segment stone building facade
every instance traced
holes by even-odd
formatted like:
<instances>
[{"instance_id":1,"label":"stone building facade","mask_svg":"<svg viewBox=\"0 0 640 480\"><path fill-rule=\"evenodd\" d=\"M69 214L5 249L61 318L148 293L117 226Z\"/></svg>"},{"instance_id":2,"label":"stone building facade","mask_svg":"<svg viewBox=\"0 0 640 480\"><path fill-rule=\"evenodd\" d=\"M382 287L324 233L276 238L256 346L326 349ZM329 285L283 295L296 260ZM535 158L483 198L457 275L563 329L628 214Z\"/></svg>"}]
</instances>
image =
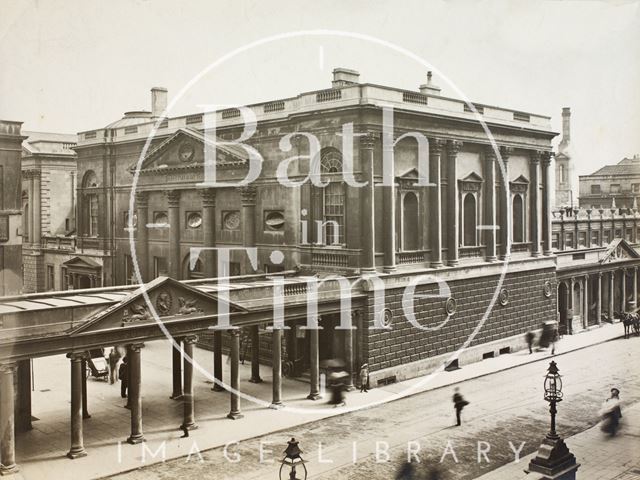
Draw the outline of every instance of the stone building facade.
<instances>
[{"instance_id":1,"label":"stone building facade","mask_svg":"<svg viewBox=\"0 0 640 480\"><path fill-rule=\"evenodd\" d=\"M597 209L623 208L629 211L633 208L638 209L638 198L640 194L640 155L636 154L631 158L625 158L614 165L606 165L590 175L583 175L579 177L580 198L579 203L581 208L599 210Z\"/></svg>"},{"instance_id":2,"label":"stone building facade","mask_svg":"<svg viewBox=\"0 0 640 480\"><path fill-rule=\"evenodd\" d=\"M67 289L68 284L65 280L64 262L74 258L76 201L76 155L73 149L76 145L76 135L38 132L23 132L26 137L22 145L22 175L21 208L23 212L21 231L23 243L24 293Z\"/></svg>"},{"instance_id":3,"label":"stone building facade","mask_svg":"<svg viewBox=\"0 0 640 480\"><path fill-rule=\"evenodd\" d=\"M22 216L20 200L20 179L21 143L24 137L20 130L23 122L0 120L0 185L2 189L0 193L0 296L19 294L22 290L22 240L19 233Z\"/></svg>"}]
</instances>

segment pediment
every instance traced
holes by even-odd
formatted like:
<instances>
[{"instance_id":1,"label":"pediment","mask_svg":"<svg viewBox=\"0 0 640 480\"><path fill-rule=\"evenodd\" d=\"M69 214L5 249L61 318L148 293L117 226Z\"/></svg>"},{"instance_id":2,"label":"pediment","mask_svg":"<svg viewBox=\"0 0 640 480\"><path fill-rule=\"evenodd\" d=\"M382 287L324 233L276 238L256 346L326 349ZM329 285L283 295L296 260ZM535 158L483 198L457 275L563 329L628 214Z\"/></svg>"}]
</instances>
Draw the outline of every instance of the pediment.
<instances>
[{"instance_id":1,"label":"pediment","mask_svg":"<svg viewBox=\"0 0 640 480\"><path fill-rule=\"evenodd\" d=\"M640 258L640 255L625 239L619 238L611 242L603 254L600 260L600 263L610 263L614 262Z\"/></svg>"},{"instance_id":2,"label":"pediment","mask_svg":"<svg viewBox=\"0 0 640 480\"><path fill-rule=\"evenodd\" d=\"M101 265L94 261L88 258L77 257L73 257L62 264L62 266L69 268L94 269L101 268Z\"/></svg>"},{"instance_id":3,"label":"pediment","mask_svg":"<svg viewBox=\"0 0 640 480\"><path fill-rule=\"evenodd\" d=\"M522 175L521 175L514 180L509 182L510 184L510 190L515 193L523 193L527 191L529 183L528 179Z\"/></svg>"},{"instance_id":4,"label":"pediment","mask_svg":"<svg viewBox=\"0 0 640 480\"><path fill-rule=\"evenodd\" d=\"M480 191L483 180L481 176L474 172L472 172L462 179L459 179L458 181L460 188L460 190L464 192L469 191Z\"/></svg>"},{"instance_id":5,"label":"pediment","mask_svg":"<svg viewBox=\"0 0 640 480\"><path fill-rule=\"evenodd\" d=\"M415 186L419 179L419 171L415 168L411 168L402 174L396 177L397 183L401 186L406 187L410 187Z\"/></svg>"},{"instance_id":6,"label":"pediment","mask_svg":"<svg viewBox=\"0 0 640 480\"><path fill-rule=\"evenodd\" d=\"M245 168L248 164L248 155L243 148L232 145L222 145L214 142L200 131L189 128L181 128L161 143L147 153L142 162L139 174L203 169L205 160L205 152L211 152L211 155L215 154L217 168ZM136 165L131 165L130 171L135 171Z\"/></svg>"},{"instance_id":7,"label":"pediment","mask_svg":"<svg viewBox=\"0 0 640 480\"><path fill-rule=\"evenodd\" d=\"M218 310L218 298L193 287L167 277L158 277L144 286L135 290L119 302L105 309L90 316L82 324L68 332L73 336L117 329L126 329L154 324L159 320L163 322L187 322L192 318L200 318L206 316L216 317ZM230 301L229 310L230 314L246 312L243 308ZM148 305L143 293L145 289L149 300Z\"/></svg>"}]
</instances>

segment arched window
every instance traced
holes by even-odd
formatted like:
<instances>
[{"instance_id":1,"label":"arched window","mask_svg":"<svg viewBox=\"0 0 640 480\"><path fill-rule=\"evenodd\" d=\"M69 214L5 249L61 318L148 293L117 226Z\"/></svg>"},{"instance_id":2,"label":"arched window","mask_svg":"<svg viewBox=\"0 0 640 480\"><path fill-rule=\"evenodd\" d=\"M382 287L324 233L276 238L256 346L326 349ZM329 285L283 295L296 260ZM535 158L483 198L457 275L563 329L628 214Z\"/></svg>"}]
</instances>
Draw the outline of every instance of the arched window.
<instances>
[{"instance_id":1,"label":"arched window","mask_svg":"<svg viewBox=\"0 0 640 480\"><path fill-rule=\"evenodd\" d=\"M477 216L476 199L472 193L467 193L464 198L463 203L463 230L464 234L463 239L465 246L473 246L477 245L476 223L477 223L476 216Z\"/></svg>"},{"instance_id":2,"label":"arched window","mask_svg":"<svg viewBox=\"0 0 640 480\"><path fill-rule=\"evenodd\" d=\"M84 231L86 235L94 237L98 236L99 212L98 193L97 188L98 186L97 177L94 171L90 170L84 174L82 185L84 196L84 203L82 207L83 217Z\"/></svg>"},{"instance_id":3,"label":"arched window","mask_svg":"<svg viewBox=\"0 0 640 480\"><path fill-rule=\"evenodd\" d=\"M342 174L342 155L336 148L326 148L321 151L320 168L321 177L323 182L330 182L324 187L314 187L312 200L314 216L313 233L318 243L329 245L343 245L345 241L345 189Z\"/></svg>"},{"instance_id":4,"label":"arched window","mask_svg":"<svg viewBox=\"0 0 640 480\"><path fill-rule=\"evenodd\" d=\"M28 194L25 190L22 193L22 208L23 212L22 221L22 234L24 242L29 242L29 201Z\"/></svg>"},{"instance_id":5,"label":"arched window","mask_svg":"<svg viewBox=\"0 0 640 480\"><path fill-rule=\"evenodd\" d=\"M513 227L513 243L524 242L524 204L522 196L519 194L515 194L513 198L512 207L512 213L513 217L512 221Z\"/></svg>"},{"instance_id":6,"label":"arched window","mask_svg":"<svg viewBox=\"0 0 640 480\"><path fill-rule=\"evenodd\" d=\"M419 235L418 202L416 194L412 192L409 192L405 194L403 201L402 226L403 250L410 251L419 249Z\"/></svg>"}]
</instances>

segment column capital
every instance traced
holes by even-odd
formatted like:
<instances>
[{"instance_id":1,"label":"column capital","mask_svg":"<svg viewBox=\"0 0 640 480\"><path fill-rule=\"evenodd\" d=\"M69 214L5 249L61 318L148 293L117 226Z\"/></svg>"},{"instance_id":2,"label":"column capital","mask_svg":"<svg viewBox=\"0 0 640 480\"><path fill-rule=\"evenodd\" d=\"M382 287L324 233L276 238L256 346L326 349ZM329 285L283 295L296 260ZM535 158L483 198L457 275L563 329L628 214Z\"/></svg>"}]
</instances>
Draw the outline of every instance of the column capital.
<instances>
[{"instance_id":1,"label":"column capital","mask_svg":"<svg viewBox=\"0 0 640 480\"><path fill-rule=\"evenodd\" d=\"M497 157L496 152L492 145L488 145L483 148L484 157L485 161L492 161L496 159Z\"/></svg>"},{"instance_id":2,"label":"column capital","mask_svg":"<svg viewBox=\"0 0 640 480\"><path fill-rule=\"evenodd\" d=\"M197 342L198 338L198 336L196 335L188 335L182 339L183 342L189 344L194 344Z\"/></svg>"},{"instance_id":3,"label":"column capital","mask_svg":"<svg viewBox=\"0 0 640 480\"><path fill-rule=\"evenodd\" d=\"M256 204L257 190L255 186L251 185L245 185L247 186L238 187L238 191L240 192L242 206L252 206Z\"/></svg>"},{"instance_id":4,"label":"column capital","mask_svg":"<svg viewBox=\"0 0 640 480\"><path fill-rule=\"evenodd\" d=\"M5 363L0 363L0 373L13 373L16 371L17 367L17 363L15 362L3 362Z\"/></svg>"},{"instance_id":5,"label":"column capital","mask_svg":"<svg viewBox=\"0 0 640 480\"><path fill-rule=\"evenodd\" d=\"M501 156L503 161L506 163L508 160L513 154L514 149L512 147L506 146L502 145L504 146L499 146L500 156Z\"/></svg>"},{"instance_id":6,"label":"column capital","mask_svg":"<svg viewBox=\"0 0 640 480\"><path fill-rule=\"evenodd\" d=\"M144 348L144 343L134 343L129 345L128 344L129 349L130 349L135 352L140 352L141 349Z\"/></svg>"},{"instance_id":7,"label":"column capital","mask_svg":"<svg viewBox=\"0 0 640 480\"><path fill-rule=\"evenodd\" d=\"M237 337L239 337L241 332L240 333L240 328L236 328L238 327L234 328L231 328L227 330L227 332L232 338Z\"/></svg>"},{"instance_id":8,"label":"column capital","mask_svg":"<svg viewBox=\"0 0 640 480\"><path fill-rule=\"evenodd\" d=\"M207 188L199 190L199 195L201 196L202 202L203 207L216 207L216 190L212 188Z\"/></svg>"},{"instance_id":9,"label":"column capital","mask_svg":"<svg viewBox=\"0 0 640 480\"><path fill-rule=\"evenodd\" d=\"M442 151L446 145L446 141L444 139L435 137L431 137L430 139L429 137L429 150L431 154L439 155L443 152Z\"/></svg>"},{"instance_id":10,"label":"column capital","mask_svg":"<svg viewBox=\"0 0 640 480\"><path fill-rule=\"evenodd\" d=\"M602 272L598 272L597 275L597 276L600 281L603 275L603 273Z\"/></svg>"},{"instance_id":11,"label":"column capital","mask_svg":"<svg viewBox=\"0 0 640 480\"><path fill-rule=\"evenodd\" d=\"M367 131L359 136L360 146L361 149L373 149L375 145L378 140L378 136L373 132Z\"/></svg>"},{"instance_id":12,"label":"column capital","mask_svg":"<svg viewBox=\"0 0 640 480\"><path fill-rule=\"evenodd\" d=\"M542 166L546 168L550 166L553 155L553 152L549 151L545 151L541 153Z\"/></svg>"},{"instance_id":13,"label":"column capital","mask_svg":"<svg viewBox=\"0 0 640 480\"><path fill-rule=\"evenodd\" d=\"M447 143L447 153L449 158L455 159L456 157L463 145L463 142L458 140L448 140Z\"/></svg>"},{"instance_id":14,"label":"column capital","mask_svg":"<svg viewBox=\"0 0 640 480\"><path fill-rule=\"evenodd\" d=\"M170 208L177 208L179 205L180 198L181 194L181 190L170 190L165 192L165 194L168 200L168 204Z\"/></svg>"},{"instance_id":15,"label":"column capital","mask_svg":"<svg viewBox=\"0 0 640 480\"><path fill-rule=\"evenodd\" d=\"M529 163L532 165L536 165L540 163L540 160L544 152L539 150L531 150L529 154Z\"/></svg>"},{"instance_id":16,"label":"column capital","mask_svg":"<svg viewBox=\"0 0 640 480\"><path fill-rule=\"evenodd\" d=\"M66 354L66 357L75 362L79 361L84 360L87 358L87 352L83 351L81 352L70 352Z\"/></svg>"},{"instance_id":17,"label":"column capital","mask_svg":"<svg viewBox=\"0 0 640 480\"><path fill-rule=\"evenodd\" d=\"M148 196L149 196L147 191L137 191L135 194L135 198L137 206L141 208L146 208L148 205Z\"/></svg>"}]
</instances>

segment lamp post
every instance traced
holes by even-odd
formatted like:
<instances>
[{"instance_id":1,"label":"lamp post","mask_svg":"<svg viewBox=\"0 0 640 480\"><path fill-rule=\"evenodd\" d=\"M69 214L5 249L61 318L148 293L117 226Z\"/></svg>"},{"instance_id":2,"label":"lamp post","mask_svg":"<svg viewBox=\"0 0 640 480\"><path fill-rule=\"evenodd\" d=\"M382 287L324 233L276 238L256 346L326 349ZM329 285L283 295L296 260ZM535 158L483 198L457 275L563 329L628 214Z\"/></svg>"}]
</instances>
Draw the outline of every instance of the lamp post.
<instances>
[{"instance_id":1,"label":"lamp post","mask_svg":"<svg viewBox=\"0 0 640 480\"><path fill-rule=\"evenodd\" d=\"M288 478L289 480L307 480L307 470L304 461L301 456L302 452L298 445L300 443L294 439L296 438L291 438L285 451L284 450L285 456L281 461L281 465L279 475L280 480L285 480L283 477L283 470L285 466L291 467ZM305 476L301 479L296 476L296 467L302 467Z\"/></svg>"},{"instance_id":2,"label":"lamp post","mask_svg":"<svg viewBox=\"0 0 640 480\"><path fill-rule=\"evenodd\" d=\"M580 465L576 463L575 456L571 453L563 440L556 432L556 418L557 410L556 406L563 398L561 377L556 362L552 361L549 366L544 382L544 399L549 402L551 419L550 430L543 440L535 458L530 461L527 473L533 472L542 474L544 480L575 480L577 470Z\"/></svg>"}]
</instances>

